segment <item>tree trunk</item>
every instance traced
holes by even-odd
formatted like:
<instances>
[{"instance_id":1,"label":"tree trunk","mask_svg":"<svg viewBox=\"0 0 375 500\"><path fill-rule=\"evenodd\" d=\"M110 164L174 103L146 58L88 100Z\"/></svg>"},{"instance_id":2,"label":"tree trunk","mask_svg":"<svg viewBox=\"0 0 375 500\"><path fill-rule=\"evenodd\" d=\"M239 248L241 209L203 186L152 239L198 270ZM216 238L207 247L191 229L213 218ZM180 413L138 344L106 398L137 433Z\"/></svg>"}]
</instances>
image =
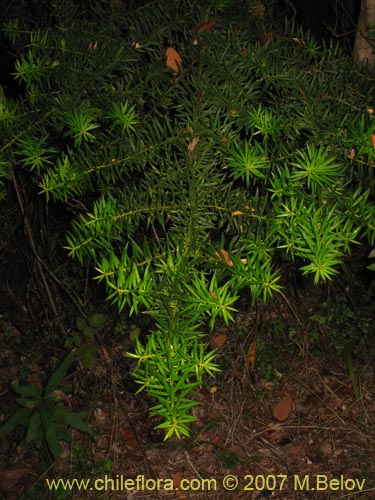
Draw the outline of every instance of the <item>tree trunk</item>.
<instances>
[{"instance_id":1,"label":"tree trunk","mask_svg":"<svg viewBox=\"0 0 375 500\"><path fill-rule=\"evenodd\" d=\"M354 46L353 51L353 58L358 62L360 66L366 66L373 67L375 63L375 55L374 51L375 43L375 0L362 0Z\"/></svg>"}]
</instances>

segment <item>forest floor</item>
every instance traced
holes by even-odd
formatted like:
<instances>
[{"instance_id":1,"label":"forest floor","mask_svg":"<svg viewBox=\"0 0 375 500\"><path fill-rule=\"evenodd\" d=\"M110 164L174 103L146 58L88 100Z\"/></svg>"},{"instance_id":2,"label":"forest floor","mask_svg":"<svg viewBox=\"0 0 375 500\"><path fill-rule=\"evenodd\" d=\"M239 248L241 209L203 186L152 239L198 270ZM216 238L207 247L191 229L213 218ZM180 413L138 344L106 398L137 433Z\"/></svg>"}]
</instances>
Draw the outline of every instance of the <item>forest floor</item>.
<instances>
[{"instance_id":1,"label":"forest floor","mask_svg":"<svg viewBox=\"0 0 375 500\"><path fill-rule=\"evenodd\" d=\"M351 316L324 322L301 301L290 302L285 296L252 312L239 314L236 324L212 335L211 344L219 346L218 361L223 371L214 379L210 379L195 397L200 404L192 410L196 418L191 438L164 442L162 434L153 428L158 424L149 414L151 403L143 393L136 394L125 364L123 336L104 331L94 367L89 371L76 362L68 378L72 388L66 403L73 411L80 411L89 401L91 410L87 420L95 431L95 440L74 431L72 444L65 443L62 456L53 462L40 451L24 451L17 445L20 435L16 430L1 440L0 490L7 499L159 499L213 499L217 500L264 499L375 499L375 394L373 352L374 321L369 318ZM3 315L0 320L1 338L0 393L5 409L14 404L15 396L10 388L10 382L27 374L28 381L38 385L51 350L50 345L43 349L46 338L38 344L32 336L27 337ZM356 328L363 329L365 324L368 335L357 336L356 345L346 350L344 341ZM58 491L52 491L46 482L54 479L67 481L76 479L84 482L61 485ZM306 316L311 316L317 320L313 324ZM340 338L344 347L339 350Z\"/></svg>"}]
</instances>

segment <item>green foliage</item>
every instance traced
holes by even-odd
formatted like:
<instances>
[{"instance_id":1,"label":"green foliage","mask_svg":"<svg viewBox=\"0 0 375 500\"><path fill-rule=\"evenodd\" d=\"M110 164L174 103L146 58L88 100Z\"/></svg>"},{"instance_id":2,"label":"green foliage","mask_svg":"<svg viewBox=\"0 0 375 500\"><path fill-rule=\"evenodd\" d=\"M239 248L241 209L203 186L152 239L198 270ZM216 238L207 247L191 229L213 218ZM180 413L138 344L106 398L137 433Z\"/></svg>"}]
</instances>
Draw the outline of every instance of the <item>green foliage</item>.
<instances>
[{"instance_id":1,"label":"green foliage","mask_svg":"<svg viewBox=\"0 0 375 500\"><path fill-rule=\"evenodd\" d=\"M340 174L340 165L335 162L334 158L328 156L330 151L321 147L317 149L312 145L307 144L307 149L299 152L299 161L292 164L298 169L293 173L292 178L293 181L306 181L307 189L316 194L318 191L330 186L335 181L339 180Z\"/></svg>"},{"instance_id":2,"label":"green foliage","mask_svg":"<svg viewBox=\"0 0 375 500\"><path fill-rule=\"evenodd\" d=\"M135 131L134 126L138 123L134 107L129 107L127 100L125 103L112 103L112 109L107 117L111 121L110 130L112 130L117 127L121 127L120 133L123 137L126 131Z\"/></svg>"},{"instance_id":3,"label":"green foliage","mask_svg":"<svg viewBox=\"0 0 375 500\"><path fill-rule=\"evenodd\" d=\"M34 84L41 84L46 77L48 69L48 66L45 59L37 57L31 49L30 49L25 56L23 56L16 62L15 67L16 71L14 74L15 78L20 80L24 82L30 90Z\"/></svg>"},{"instance_id":4,"label":"green foliage","mask_svg":"<svg viewBox=\"0 0 375 500\"><path fill-rule=\"evenodd\" d=\"M160 403L151 408L151 414L163 418L163 422L156 427L165 430L165 440L176 435L179 439L183 436L189 436L189 429L188 424L196 419L189 413L190 409L199 403L186 397L198 386L202 384L202 378L204 374L213 375L219 368L213 363L214 351L205 355L203 343L199 345L197 335L190 338L173 335L170 344L166 342L162 332L157 332L150 335L144 347L137 339L135 353L128 353L128 356L137 360L138 364L133 374L136 382L142 386L138 392L145 390Z\"/></svg>"},{"instance_id":5,"label":"green foliage","mask_svg":"<svg viewBox=\"0 0 375 500\"><path fill-rule=\"evenodd\" d=\"M75 147L79 147L84 140L86 142L95 140L95 135L89 131L99 127L99 125L95 123L94 112L90 108L90 104L84 101L83 103L65 113L64 119L67 130L65 133L66 136L73 138Z\"/></svg>"},{"instance_id":6,"label":"green foliage","mask_svg":"<svg viewBox=\"0 0 375 500\"><path fill-rule=\"evenodd\" d=\"M56 149L52 147L43 147L49 136L45 136L39 139L39 140L29 136L21 137L17 142L17 147L16 154L20 157L20 161L23 166L28 168L31 171L35 169L39 173L50 164L52 164L51 158L52 154L56 152Z\"/></svg>"},{"instance_id":7,"label":"green foliage","mask_svg":"<svg viewBox=\"0 0 375 500\"><path fill-rule=\"evenodd\" d=\"M76 329L71 332L69 337L64 341L64 346L68 348L75 347L75 354L80 357L82 363L85 368L90 369L93 367L96 361L97 346L96 341L96 333L107 323L108 317L102 313L93 313L87 319L82 316L78 316L76 319Z\"/></svg>"},{"instance_id":8,"label":"green foliage","mask_svg":"<svg viewBox=\"0 0 375 500\"><path fill-rule=\"evenodd\" d=\"M287 24L280 35L263 46L256 41L261 24L251 33L245 19L254 14L253 3L222 2L197 5L193 13L182 1L173 9L165 9L163 2L130 2L122 13L99 24L74 20L73 10L57 11L55 28L18 33L16 21L9 22L4 33L23 47L23 53L15 62L15 78L24 83L23 94L15 105L7 96L3 97L1 171L16 169L29 178L28 187L45 196L48 203L60 203L75 207L65 249L83 265L94 265L97 281L106 287L108 299L129 314L147 314L151 320L150 331L137 337L135 352L127 354L138 361L134 379L157 400L152 413L162 417L166 437L188 435L194 390L201 385L204 374L215 374L214 352L206 352L204 329L233 320L239 295L247 295L250 303L268 300L281 289L285 263L314 278L315 283L330 280L339 273L342 259L360 241L375 242L373 152L372 82L361 76L336 46L319 47L313 39ZM165 47L174 46L182 58L179 77L165 64ZM211 31L195 33L194 27L209 14L217 20ZM86 325L78 325L73 344L88 331ZM233 7L234 22L225 14Z\"/></svg>"},{"instance_id":9,"label":"green foliage","mask_svg":"<svg viewBox=\"0 0 375 500\"><path fill-rule=\"evenodd\" d=\"M16 382L12 384L13 390L20 396L16 401L21 408L11 415L0 428L0 437L2 437L20 425L26 428L23 444L28 448L33 446L39 449L44 443L55 458L61 453L60 440L69 440L69 435L65 432L65 427L68 426L87 433L91 433L90 428L81 420L85 413L72 413L63 404L58 386L61 380L65 375L75 357L74 353L69 353L49 379L42 391L33 384L20 384Z\"/></svg>"}]
</instances>

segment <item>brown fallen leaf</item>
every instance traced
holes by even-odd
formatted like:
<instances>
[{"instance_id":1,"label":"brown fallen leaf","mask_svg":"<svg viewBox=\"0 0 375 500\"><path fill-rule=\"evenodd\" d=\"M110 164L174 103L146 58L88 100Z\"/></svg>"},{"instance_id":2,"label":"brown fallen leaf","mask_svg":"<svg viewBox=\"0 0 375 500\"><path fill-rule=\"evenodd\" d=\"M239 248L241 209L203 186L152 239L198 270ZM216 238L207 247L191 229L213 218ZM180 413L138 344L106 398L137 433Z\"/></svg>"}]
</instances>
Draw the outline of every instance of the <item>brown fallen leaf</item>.
<instances>
[{"instance_id":1,"label":"brown fallen leaf","mask_svg":"<svg viewBox=\"0 0 375 500\"><path fill-rule=\"evenodd\" d=\"M228 266L233 267L233 263L231 259L230 258L229 254L226 250L222 249L218 252L217 250L215 253L215 255L221 258L223 258Z\"/></svg>"},{"instance_id":2,"label":"brown fallen leaf","mask_svg":"<svg viewBox=\"0 0 375 500\"><path fill-rule=\"evenodd\" d=\"M121 431L121 433L122 435L127 442L136 442L137 440L135 435L132 429L128 428L126 428Z\"/></svg>"},{"instance_id":3,"label":"brown fallen leaf","mask_svg":"<svg viewBox=\"0 0 375 500\"><path fill-rule=\"evenodd\" d=\"M210 344L211 346L211 348L217 348L219 349L223 347L227 341L227 335L225 334L219 334L211 340Z\"/></svg>"},{"instance_id":4,"label":"brown fallen leaf","mask_svg":"<svg viewBox=\"0 0 375 500\"><path fill-rule=\"evenodd\" d=\"M181 481L183 477L183 472L179 471L178 471L174 474L173 479L173 485L175 489L178 489L180 485Z\"/></svg>"},{"instance_id":5,"label":"brown fallen leaf","mask_svg":"<svg viewBox=\"0 0 375 500\"><path fill-rule=\"evenodd\" d=\"M252 370L254 370L256 357L256 339L252 341L248 349L246 356L246 366Z\"/></svg>"},{"instance_id":6,"label":"brown fallen leaf","mask_svg":"<svg viewBox=\"0 0 375 500\"><path fill-rule=\"evenodd\" d=\"M279 444L286 436L286 435L283 431L279 431L277 430L267 433L265 433L264 438L276 444Z\"/></svg>"},{"instance_id":7,"label":"brown fallen leaf","mask_svg":"<svg viewBox=\"0 0 375 500\"><path fill-rule=\"evenodd\" d=\"M202 22L195 26L195 27L193 30L194 33L199 33L208 32L212 30L216 23L216 20L208 20L210 21L206 21Z\"/></svg>"},{"instance_id":8,"label":"brown fallen leaf","mask_svg":"<svg viewBox=\"0 0 375 500\"><path fill-rule=\"evenodd\" d=\"M188 147L188 149L190 152L194 152L195 148L199 141L199 136L195 136L189 144Z\"/></svg>"},{"instance_id":9,"label":"brown fallen leaf","mask_svg":"<svg viewBox=\"0 0 375 500\"><path fill-rule=\"evenodd\" d=\"M373 147L375 147L375 135L373 132L371 135L371 142Z\"/></svg>"},{"instance_id":10,"label":"brown fallen leaf","mask_svg":"<svg viewBox=\"0 0 375 500\"><path fill-rule=\"evenodd\" d=\"M181 57L176 50L172 47L168 47L166 50L166 64L168 68L172 69L175 73L179 73L181 69L181 65L182 61Z\"/></svg>"},{"instance_id":11,"label":"brown fallen leaf","mask_svg":"<svg viewBox=\"0 0 375 500\"><path fill-rule=\"evenodd\" d=\"M191 163L193 161L194 151L199 141L199 136L195 136L189 144L188 147L189 155L189 159Z\"/></svg>"},{"instance_id":12,"label":"brown fallen leaf","mask_svg":"<svg viewBox=\"0 0 375 500\"><path fill-rule=\"evenodd\" d=\"M293 402L290 396L284 396L282 400L277 404L273 411L273 416L276 420L281 421L285 421L289 416L291 412L293 404Z\"/></svg>"},{"instance_id":13,"label":"brown fallen leaf","mask_svg":"<svg viewBox=\"0 0 375 500\"><path fill-rule=\"evenodd\" d=\"M226 250L222 249L218 252L219 251L215 251L215 255L220 258L223 258L225 262L229 267L233 267L233 262L230 257L228 252ZM240 260L243 264L247 264L247 259L245 258L241 258Z\"/></svg>"}]
</instances>

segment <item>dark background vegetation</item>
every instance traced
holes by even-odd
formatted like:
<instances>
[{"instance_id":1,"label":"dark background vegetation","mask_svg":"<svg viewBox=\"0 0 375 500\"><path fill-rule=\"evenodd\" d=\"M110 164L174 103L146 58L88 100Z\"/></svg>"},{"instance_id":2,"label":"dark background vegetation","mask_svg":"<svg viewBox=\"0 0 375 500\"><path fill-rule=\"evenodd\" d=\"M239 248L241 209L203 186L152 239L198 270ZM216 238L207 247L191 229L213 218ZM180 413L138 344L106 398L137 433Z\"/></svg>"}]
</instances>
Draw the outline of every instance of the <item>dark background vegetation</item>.
<instances>
[{"instance_id":1,"label":"dark background vegetation","mask_svg":"<svg viewBox=\"0 0 375 500\"><path fill-rule=\"evenodd\" d=\"M328 42L333 40L339 43L343 50L350 54L353 47L361 2L357 0L332 0L328 1L322 0L269 0L263 3L268 8L267 12L270 28L285 18L294 19L297 25L302 26L305 31L309 31L317 40ZM26 24L31 28L36 28L40 26L53 26L54 20L51 4L48 0L12 0L0 2L1 6L0 19L2 23L13 17L19 17L24 19ZM85 0L76 2L72 3L79 6L79 14L83 20L93 20L105 23L108 15L112 14L113 10L127 4L127 1L99 1L95 0L91 2ZM7 74L12 69L12 60L2 39L1 63L2 71L0 76L2 85L10 86L9 93L17 92ZM194 2L176 1L170 3L170 9L178 8L183 10L187 5L191 6ZM248 14L248 10L239 8L237 10L242 16ZM239 1L238 6L248 3ZM64 10L64 1L60 7ZM229 15L235 14L229 11ZM248 27L251 31L251 23Z\"/></svg>"}]
</instances>

